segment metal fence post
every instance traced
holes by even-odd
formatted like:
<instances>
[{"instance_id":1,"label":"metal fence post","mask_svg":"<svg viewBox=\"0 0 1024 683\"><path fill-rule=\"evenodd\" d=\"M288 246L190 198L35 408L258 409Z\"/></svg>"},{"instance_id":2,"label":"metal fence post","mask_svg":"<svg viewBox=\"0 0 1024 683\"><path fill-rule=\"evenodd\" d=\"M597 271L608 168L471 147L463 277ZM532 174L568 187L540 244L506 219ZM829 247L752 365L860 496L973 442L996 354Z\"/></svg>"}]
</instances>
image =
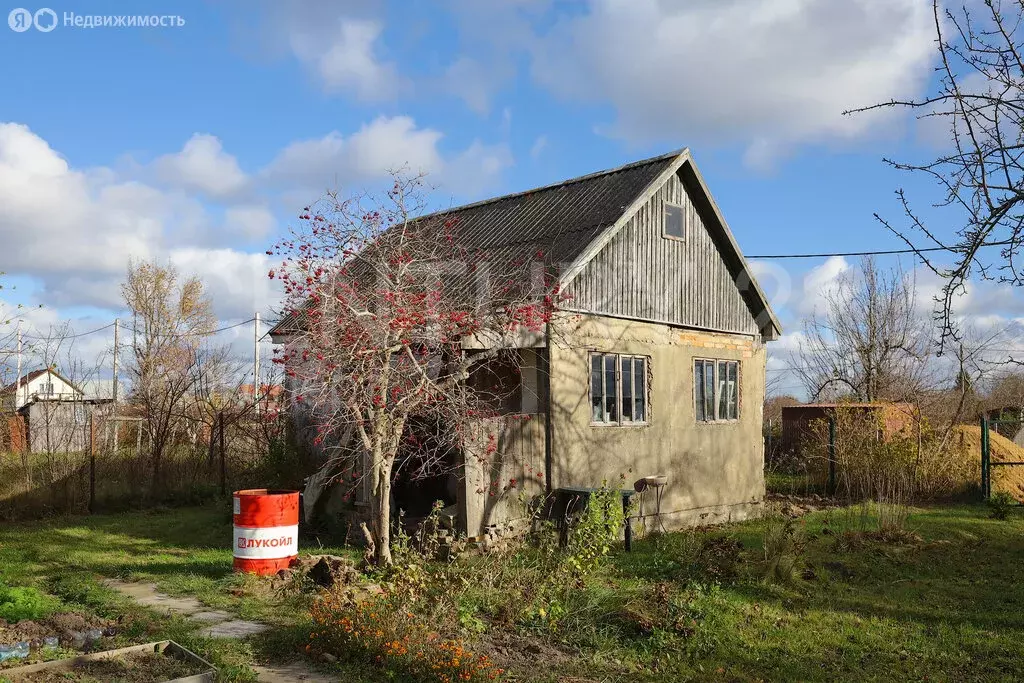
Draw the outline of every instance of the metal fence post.
<instances>
[{"instance_id":1,"label":"metal fence post","mask_svg":"<svg viewBox=\"0 0 1024 683\"><path fill-rule=\"evenodd\" d=\"M218 418L220 461L220 491L222 496L226 495L227 486L226 481L226 463L225 440L224 430L225 430L223 411L218 414Z\"/></svg>"},{"instance_id":2,"label":"metal fence post","mask_svg":"<svg viewBox=\"0 0 1024 683\"><path fill-rule=\"evenodd\" d=\"M89 479L89 496L88 511L92 515L95 511L96 485L96 445L95 422L95 415L89 414L89 456L90 460Z\"/></svg>"},{"instance_id":3,"label":"metal fence post","mask_svg":"<svg viewBox=\"0 0 1024 683\"><path fill-rule=\"evenodd\" d=\"M828 476L827 491L829 495L834 495L836 488L836 453L835 449L836 431L836 425L835 418L830 418L829 423L828 467Z\"/></svg>"},{"instance_id":4,"label":"metal fence post","mask_svg":"<svg viewBox=\"0 0 1024 683\"><path fill-rule=\"evenodd\" d=\"M983 415L980 420L981 434L981 488L982 498L987 500L990 496L991 490L990 455L989 430L989 423L987 417Z\"/></svg>"}]
</instances>

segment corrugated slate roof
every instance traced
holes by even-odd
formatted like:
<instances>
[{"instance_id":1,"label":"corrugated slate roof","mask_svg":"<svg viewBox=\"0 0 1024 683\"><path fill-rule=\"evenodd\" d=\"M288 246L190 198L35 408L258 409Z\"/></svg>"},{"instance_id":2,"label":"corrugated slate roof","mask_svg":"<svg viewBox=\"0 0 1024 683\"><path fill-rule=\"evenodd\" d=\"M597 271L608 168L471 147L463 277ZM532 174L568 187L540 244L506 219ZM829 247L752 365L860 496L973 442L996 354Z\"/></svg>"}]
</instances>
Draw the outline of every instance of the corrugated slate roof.
<instances>
[{"instance_id":1,"label":"corrugated slate roof","mask_svg":"<svg viewBox=\"0 0 1024 683\"><path fill-rule=\"evenodd\" d=\"M489 258L509 262L542 250L547 263L571 263L584 252L594 239L619 219L630 205L680 156L680 150L531 190L502 196L426 215L418 219L454 219L459 244L466 249L486 252ZM292 329L298 315L294 314L280 321L268 334L280 334Z\"/></svg>"},{"instance_id":2,"label":"corrugated slate roof","mask_svg":"<svg viewBox=\"0 0 1024 683\"><path fill-rule=\"evenodd\" d=\"M571 262L582 253L596 235L617 221L629 206L679 155L678 151L615 168L568 180L555 184L458 207L423 217L455 218L460 243L467 248L478 248L488 252L521 247L546 247L545 256L553 262Z\"/></svg>"}]
</instances>

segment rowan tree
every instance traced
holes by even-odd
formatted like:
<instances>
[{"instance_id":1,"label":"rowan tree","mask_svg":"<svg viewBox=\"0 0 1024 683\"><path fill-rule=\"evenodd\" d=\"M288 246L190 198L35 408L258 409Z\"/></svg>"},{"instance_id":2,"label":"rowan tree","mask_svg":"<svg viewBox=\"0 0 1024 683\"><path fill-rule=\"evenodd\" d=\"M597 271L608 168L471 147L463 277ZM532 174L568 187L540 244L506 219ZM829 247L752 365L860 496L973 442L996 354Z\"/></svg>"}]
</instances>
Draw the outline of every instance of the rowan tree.
<instances>
[{"instance_id":1,"label":"rowan tree","mask_svg":"<svg viewBox=\"0 0 1024 683\"><path fill-rule=\"evenodd\" d=\"M378 563L391 563L391 488L400 467L410 468L415 476L426 476L452 464L452 453L483 459L493 456L497 444L490 443L480 452L468 452L469 424L493 411L495 387L467 381L477 370L515 353L524 335L542 334L559 300L552 271L535 245L491 253L464 231L457 220L443 212L421 217L428 203L423 178L396 174L388 192L341 198L332 193L301 213L299 227L267 253L283 257L280 265L268 274L282 283L285 294L284 316L294 321L291 338L274 358L285 367L294 390L293 401L305 405L316 428L316 442L328 451L330 463L343 461L356 478L370 478L371 525L366 529ZM412 423L432 425L428 439L412 428ZM399 453L416 452L411 460L399 459Z\"/></svg>"}]
</instances>

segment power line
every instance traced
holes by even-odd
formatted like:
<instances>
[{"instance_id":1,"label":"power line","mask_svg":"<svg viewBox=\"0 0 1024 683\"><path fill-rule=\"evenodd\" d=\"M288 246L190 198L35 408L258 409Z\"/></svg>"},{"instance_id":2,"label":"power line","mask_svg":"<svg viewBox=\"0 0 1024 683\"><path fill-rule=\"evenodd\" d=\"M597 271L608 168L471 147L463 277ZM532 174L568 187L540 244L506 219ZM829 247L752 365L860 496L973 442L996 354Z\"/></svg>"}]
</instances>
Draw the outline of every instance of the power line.
<instances>
[{"instance_id":1,"label":"power line","mask_svg":"<svg viewBox=\"0 0 1024 683\"><path fill-rule=\"evenodd\" d=\"M923 253L928 252L941 252L962 253L964 249L956 247L928 247L924 248L915 248L867 251L823 253L787 254L747 255L746 258L763 260L778 259L800 259L861 256L890 255ZM994 242L984 242L978 247L1005 246L1012 244L1014 240L1005 240Z\"/></svg>"},{"instance_id":2,"label":"power line","mask_svg":"<svg viewBox=\"0 0 1024 683\"><path fill-rule=\"evenodd\" d=\"M25 337L41 341L48 340L52 338L57 339L68 339L81 337L90 335L113 327L115 323L112 322L104 326L86 332L64 335L56 334L52 337L29 335L26 334Z\"/></svg>"},{"instance_id":3,"label":"power line","mask_svg":"<svg viewBox=\"0 0 1024 683\"><path fill-rule=\"evenodd\" d=\"M39 341L46 341L52 339L69 339L78 338L91 335L113 327L116 323L112 322L104 326L84 332L64 335L57 333L49 337L45 336L23 335L27 338ZM196 336L210 336L254 322L255 318L249 318L249 319L230 325L215 329L208 332L186 333L185 334L177 333L168 336L178 338ZM126 329L136 331L133 326L127 324Z\"/></svg>"}]
</instances>

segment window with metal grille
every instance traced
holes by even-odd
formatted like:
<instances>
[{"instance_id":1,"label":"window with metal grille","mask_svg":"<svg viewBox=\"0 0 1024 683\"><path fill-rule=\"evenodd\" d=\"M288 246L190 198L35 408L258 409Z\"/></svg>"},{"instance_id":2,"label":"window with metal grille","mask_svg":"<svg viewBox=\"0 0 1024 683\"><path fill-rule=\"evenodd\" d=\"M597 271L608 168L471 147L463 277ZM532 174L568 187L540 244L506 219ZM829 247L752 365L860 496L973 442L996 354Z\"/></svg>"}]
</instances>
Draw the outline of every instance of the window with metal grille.
<instances>
[{"instance_id":1,"label":"window with metal grille","mask_svg":"<svg viewBox=\"0 0 1024 683\"><path fill-rule=\"evenodd\" d=\"M738 420L739 373L739 362L713 359L695 359L694 364L694 395L695 417L698 422L709 422Z\"/></svg>"},{"instance_id":2,"label":"window with metal grille","mask_svg":"<svg viewBox=\"0 0 1024 683\"><path fill-rule=\"evenodd\" d=\"M591 367L591 420L593 424L621 425L640 424L648 421L648 372L649 358L644 356L592 353L590 357Z\"/></svg>"}]
</instances>

